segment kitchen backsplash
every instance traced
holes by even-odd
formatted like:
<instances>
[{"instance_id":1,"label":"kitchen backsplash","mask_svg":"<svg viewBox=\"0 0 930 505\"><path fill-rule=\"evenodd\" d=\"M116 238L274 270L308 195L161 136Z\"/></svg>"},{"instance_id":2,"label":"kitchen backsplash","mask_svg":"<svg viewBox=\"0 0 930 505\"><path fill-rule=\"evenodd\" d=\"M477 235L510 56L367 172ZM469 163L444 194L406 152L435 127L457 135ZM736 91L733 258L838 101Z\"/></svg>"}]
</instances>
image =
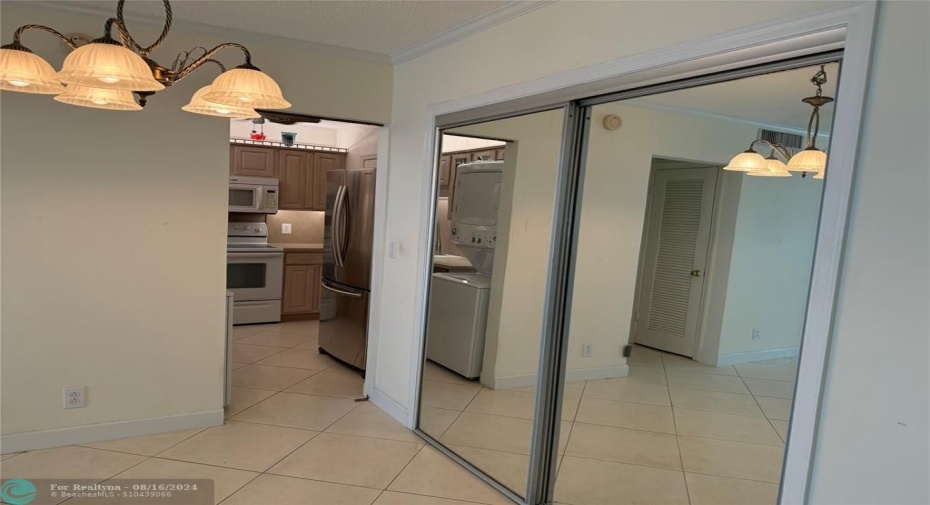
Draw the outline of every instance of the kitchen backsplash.
<instances>
[{"instance_id":1,"label":"kitchen backsplash","mask_svg":"<svg viewBox=\"0 0 930 505\"><path fill-rule=\"evenodd\" d=\"M320 211L304 211L280 210L276 214L268 215L266 221L269 231L268 242L273 243L323 243L325 213ZM282 234L282 226L285 222L291 224L291 234Z\"/></svg>"}]
</instances>

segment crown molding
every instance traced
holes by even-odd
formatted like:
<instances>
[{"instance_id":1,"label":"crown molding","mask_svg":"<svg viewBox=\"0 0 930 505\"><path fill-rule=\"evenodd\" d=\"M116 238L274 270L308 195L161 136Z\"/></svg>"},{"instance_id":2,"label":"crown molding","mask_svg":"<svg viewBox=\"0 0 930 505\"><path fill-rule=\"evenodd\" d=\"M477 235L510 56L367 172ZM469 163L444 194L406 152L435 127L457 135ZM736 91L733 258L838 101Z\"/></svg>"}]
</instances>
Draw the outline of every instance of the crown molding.
<instances>
[{"instance_id":1,"label":"crown molding","mask_svg":"<svg viewBox=\"0 0 930 505\"><path fill-rule=\"evenodd\" d=\"M231 28L220 27L204 23L181 20L174 18L171 29L187 33L197 33L217 38L232 39L244 44L266 45L293 49L297 48L325 56L374 63L391 64L391 59L389 55L339 46L273 35L264 34ZM48 1L3 1L4 4L21 7L70 12L97 16L110 17L115 16L115 10L96 7L64 0L50 0ZM132 13L128 11L123 13L126 20L149 26L163 26L164 19Z\"/></svg>"},{"instance_id":2,"label":"crown molding","mask_svg":"<svg viewBox=\"0 0 930 505\"><path fill-rule=\"evenodd\" d=\"M396 65L406 62L479 32L553 3L556 0L514 0L480 17L438 34L410 47L390 55L391 62Z\"/></svg>"},{"instance_id":3,"label":"crown molding","mask_svg":"<svg viewBox=\"0 0 930 505\"><path fill-rule=\"evenodd\" d=\"M806 138L807 134L806 128L801 128L793 126L755 121L728 115L706 111L691 109L684 107L664 105L643 101L635 101L635 99L631 101L618 102L628 106L656 110L674 113L686 114L752 126L768 130L799 135ZM829 134L822 132L818 132L818 138L828 138Z\"/></svg>"}]
</instances>

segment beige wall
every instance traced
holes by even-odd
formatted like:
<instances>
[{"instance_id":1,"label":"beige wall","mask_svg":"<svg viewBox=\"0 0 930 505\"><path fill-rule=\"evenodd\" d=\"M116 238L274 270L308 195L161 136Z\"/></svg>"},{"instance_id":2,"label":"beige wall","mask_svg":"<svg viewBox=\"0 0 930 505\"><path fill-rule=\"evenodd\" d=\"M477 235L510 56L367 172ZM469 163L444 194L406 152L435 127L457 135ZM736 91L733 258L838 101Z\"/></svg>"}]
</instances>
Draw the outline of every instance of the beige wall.
<instances>
[{"instance_id":1,"label":"beige wall","mask_svg":"<svg viewBox=\"0 0 930 505\"><path fill-rule=\"evenodd\" d=\"M47 96L3 92L2 99L2 250L2 375L2 432L5 437L23 432L210 412L217 423L221 420L224 340L225 242L229 125L227 120L181 112L180 106L217 75L207 66L179 84L151 98L144 112L113 112L64 105ZM298 112L388 122L390 113L391 69L389 65L342 60L282 46L250 43L255 63L275 78ZM100 34L103 18L2 2L2 29L6 40L18 25L40 22L67 32ZM200 45L211 46L224 40L207 36L195 36L178 27L154 56L169 65L178 51ZM23 42L57 67L65 55L56 39L40 32L27 32ZM62 410L61 388L87 385L87 408ZM229 50L218 57L229 65L239 64L241 55Z\"/></svg>"},{"instance_id":2,"label":"beige wall","mask_svg":"<svg viewBox=\"0 0 930 505\"><path fill-rule=\"evenodd\" d=\"M930 4L923 2L885 2L881 4L854 189L821 415L813 469L811 503L844 505L884 503L911 504L930 503L928 480L930 473L930 394L930 319L930 225L930 174L928 170L930 127L930 62L927 57Z\"/></svg>"},{"instance_id":3,"label":"beige wall","mask_svg":"<svg viewBox=\"0 0 930 505\"><path fill-rule=\"evenodd\" d=\"M813 464L813 503L926 503L928 499L928 364L928 249L927 112L926 3L882 2L870 99L864 118L864 134L838 306L817 450ZM415 341L422 321L415 320L421 221L415 219L430 202L422 201L426 147L426 110L428 106L654 49L827 7L835 3L758 2L752 8L734 9L731 2L557 2L395 67L394 104L385 238L400 243L400 255L377 265L390 292L376 294L379 344L374 358L378 368L368 375L375 390L408 409ZM480 79L462 79L459 63L481 56L484 71ZM889 166L888 159L902 160Z\"/></svg>"}]
</instances>

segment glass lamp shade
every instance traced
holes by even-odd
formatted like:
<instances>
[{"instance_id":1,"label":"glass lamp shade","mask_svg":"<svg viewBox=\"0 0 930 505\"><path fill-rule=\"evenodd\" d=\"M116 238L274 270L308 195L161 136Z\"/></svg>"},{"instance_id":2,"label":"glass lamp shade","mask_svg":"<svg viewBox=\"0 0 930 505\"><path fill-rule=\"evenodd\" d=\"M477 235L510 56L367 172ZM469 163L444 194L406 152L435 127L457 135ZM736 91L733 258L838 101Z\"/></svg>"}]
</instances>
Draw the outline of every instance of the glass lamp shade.
<instances>
[{"instance_id":1,"label":"glass lamp shade","mask_svg":"<svg viewBox=\"0 0 930 505\"><path fill-rule=\"evenodd\" d=\"M0 89L11 91L44 94L58 94L66 90L58 79L55 71L50 64L40 57L28 51L16 49L6 49L0 48Z\"/></svg>"},{"instance_id":2,"label":"glass lamp shade","mask_svg":"<svg viewBox=\"0 0 930 505\"><path fill-rule=\"evenodd\" d=\"M73 105L111 110L129 111L142 110L142 107L136 103L130 91L86 87L74 85L69 85L64 92L54 97L56 101Z\"/></svg>"},{"instance_id":3,"label":"glass lamp shade","mask_svg":"<svg viewBox=\"0 0 930 505\"><path fill-rule=\"evenodd\" d=\"M219 104L242 107L280 109L291 107L291 103L285 100L279 87L275 81L261 71L245 68L233 68L219 75L212 83L209 91L204 94L202 98L207 101Z\"/></svg>"},{"instance_id":4,"label":"glass lamp shade","mask_svg":"<svg viewBox=\"0 0 930 505\"><path fill-rule=\"evenodd\" d=\"M762 170L756 170L748 172L747 175L751 176L768 177L791 177L791 173L787 170L786 165L779 160L773 157L765 158L766 169Z\"/></svg>"},{"instance_id":5,"label":"glass lamp shade","mask_svg":"<svg viewBox=\"0 0 930 505\"><path fill-rule=\"evenodd\" d=\"M747 172L757 171L761 172L767 169L765 158L756 152L750 149L739 154L732 159L728 165L724 167L724 170Z\"/></svg>"},{"instance_id":6,"label":"glass lamp shade","mask_svg":"<svg viewBox=\"0 0 930 505\"><path fill-rule=\"evenodd\" d=\"M245 107L219 104L207 101L203 99L203 95L210 91L212 86L208 85L199 89L193 96L190 102L181 109L193 113L230 118L258 118L262 117L252 109Z\"/></svg>"},{"instance_id":7,"label":"glass lamp shade","mask_svg":"<svg viewBox=\"0 0 930 505\"><path fill-rule=\"evenodd\" d=\"M57 76L62 83L87 87L130 91L160 91L165 87L155 79L149 65L137 54L123 46L108 43L92 42L76 49L67 56Z\"/></svg>"},{"instance_id":8,"label":"glass lamp shade","mask_svg":"<svg viewBox=\"0 0 930 505\"><path fill-rule=\"evenodd\" d=\"M803 172L821 172L825 169L827 156L824 152L819 150L814 147L809 147L804 150L794 155L790 160L787 166L788 171Z\"/></svg>"}]
</instances>

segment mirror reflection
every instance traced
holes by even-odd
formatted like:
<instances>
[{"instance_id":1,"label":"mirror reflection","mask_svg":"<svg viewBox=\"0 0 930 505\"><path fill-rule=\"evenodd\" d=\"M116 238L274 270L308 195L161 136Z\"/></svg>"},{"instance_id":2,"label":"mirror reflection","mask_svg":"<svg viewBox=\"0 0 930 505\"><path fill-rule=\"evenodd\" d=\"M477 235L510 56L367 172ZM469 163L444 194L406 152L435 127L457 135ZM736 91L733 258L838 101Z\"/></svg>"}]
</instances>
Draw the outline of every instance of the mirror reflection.
<instances>
[{"instance_id":1,"label":"mirror reflection","mask_svg":"<svg viewBox=\"0 0 930 505\"><path fill-rule=\"evenodd\" d=\"M444 131L437 165L439 186L433 249L434 269L431 281L419 424L421 430L520 496L525 496L533 421L549 246L562 125L563 111L560 109L476 124Z\"/></svg>"},{"instance_id":2,"label":"mirror reflection","mask_svg":"<svg viewBox=\"0 0 930 505\"><path fill-rule=\"evenodd\" d=\"M580 505L615 503L776 503L795 384L823 186L823 149L827 146L832 103L802 98L835 96L838 63L792 70L595 106L588 140L563 412L570 428L563 431L554 502Z\"/></svg>"}]
</instances>

